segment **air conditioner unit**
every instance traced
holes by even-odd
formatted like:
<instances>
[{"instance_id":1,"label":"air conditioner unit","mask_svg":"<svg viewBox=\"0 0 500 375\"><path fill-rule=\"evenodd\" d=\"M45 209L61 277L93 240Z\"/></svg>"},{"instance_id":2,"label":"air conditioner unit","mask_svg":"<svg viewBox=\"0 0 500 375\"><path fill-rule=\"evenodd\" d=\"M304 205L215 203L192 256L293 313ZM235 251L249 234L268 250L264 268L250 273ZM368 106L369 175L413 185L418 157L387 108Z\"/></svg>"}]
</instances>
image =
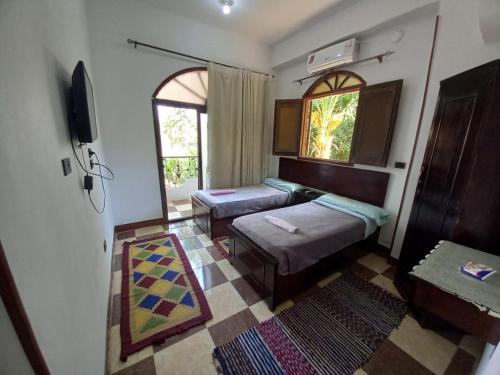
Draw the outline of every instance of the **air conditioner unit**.
<instances>
[{"instance_id":1,"label":"air conditioner unit","mask_svg":"<svg viewBox=\"0 0 500 375\"><path fill-rule=\"evenodd\" d=\"M307 66L307 70L309 74L315 73L341 65L357 61L358 45L357 39L353 38L340 43L336 44L315 52L308 56Z\"/></svg>"}]
</instances>

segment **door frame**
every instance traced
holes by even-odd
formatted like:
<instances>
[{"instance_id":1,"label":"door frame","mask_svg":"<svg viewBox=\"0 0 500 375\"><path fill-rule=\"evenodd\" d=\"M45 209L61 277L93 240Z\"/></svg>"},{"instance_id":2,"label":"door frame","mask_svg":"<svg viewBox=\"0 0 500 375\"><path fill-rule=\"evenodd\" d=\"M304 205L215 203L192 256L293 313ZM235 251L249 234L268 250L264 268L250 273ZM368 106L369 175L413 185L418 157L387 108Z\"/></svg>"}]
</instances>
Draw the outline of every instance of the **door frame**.
<instances>
[{"instance_id":1,"label":"door frame","mask_svg":"<svg viewBox=\"0 0 500 375\"><path fill-rule=\"evenodd\" d=\"M35 374L40 375L50 375L49 369L39 346L19 293L4 250L0 240L0 296L25 354Z\"/></svg>"},{"instance_id":2,"label":"door frame","mask_svg":"<svg viewBox=\"0 0 500 375\"><path fill-rule=\"evenodd\" d=\"M182 221L190 218L193 216L186 218L179 218L170 220L168 216L167 195L164 180L165 182L165 176L163 164L160 123L158 113L158 106L165 106L179 108L192 109L196 110L197 114L198 151L198 188L202 188L203 184L203 165L201 143L201 113L207 114L207 105L201 105L156 98L152 98L153 121L154 123L155 137L157 160L157 165L159 178L163 217L167 223L172 223Z\"/></svg>"}]
</instances>

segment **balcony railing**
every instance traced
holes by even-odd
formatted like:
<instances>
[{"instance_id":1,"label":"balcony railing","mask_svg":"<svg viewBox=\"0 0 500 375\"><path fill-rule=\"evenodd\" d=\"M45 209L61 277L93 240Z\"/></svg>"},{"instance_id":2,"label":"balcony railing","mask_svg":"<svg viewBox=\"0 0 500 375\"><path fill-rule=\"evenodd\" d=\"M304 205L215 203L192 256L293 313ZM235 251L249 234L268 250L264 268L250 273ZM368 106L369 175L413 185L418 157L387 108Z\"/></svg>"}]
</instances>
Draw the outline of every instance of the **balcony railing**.
<instances>
[{"instance_id":1,"label":"balcony railing","mask_svg":"<svg viewBox=\"0 0 500 375\"><path fill-rule=\"evenodd\" d=\"M198 156L173 156L171 157L163 157L163 163L166 187L168 188L172 188L180 186L185 183L186 180L198 176Z\"/></svg>"}]
</instances>

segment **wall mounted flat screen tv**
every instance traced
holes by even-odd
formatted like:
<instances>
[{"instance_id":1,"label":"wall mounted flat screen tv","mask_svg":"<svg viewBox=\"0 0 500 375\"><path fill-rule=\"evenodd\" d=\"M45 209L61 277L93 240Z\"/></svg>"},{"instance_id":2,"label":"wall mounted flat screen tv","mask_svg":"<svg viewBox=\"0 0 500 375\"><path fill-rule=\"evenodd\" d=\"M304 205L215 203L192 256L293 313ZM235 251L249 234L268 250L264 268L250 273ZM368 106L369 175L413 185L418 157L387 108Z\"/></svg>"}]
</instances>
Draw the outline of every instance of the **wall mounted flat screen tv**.
<instances>
[{"instance_id":1,"label":"wall mounted flat screen tv","mask_svg":"<svg viewBox=\"0 0 500 375\"><path fill-rule=\"evenodd\" d=\"M97 124L94 103L93 90L91 82L83 62L79 61L74 70L72 76L72 86L71 90L72 102L73 126L76 131L79 143L93 143L97 138Z\"/></svg>"}]
</instances>

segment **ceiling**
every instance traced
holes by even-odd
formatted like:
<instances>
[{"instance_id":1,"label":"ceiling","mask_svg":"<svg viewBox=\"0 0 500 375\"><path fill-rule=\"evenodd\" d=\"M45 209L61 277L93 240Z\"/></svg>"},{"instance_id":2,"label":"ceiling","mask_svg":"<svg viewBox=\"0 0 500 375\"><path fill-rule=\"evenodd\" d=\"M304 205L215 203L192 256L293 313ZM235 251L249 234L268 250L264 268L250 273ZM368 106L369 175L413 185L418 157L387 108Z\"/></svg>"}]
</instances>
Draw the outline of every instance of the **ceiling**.
<instances>
[{"instance_id":1,"label":"ceiling","mask_svg":"<svg viewBox=\"0 0 500 375\"><path fill-rule=\"evenodd\" d=\"M149 2L162 7L170 12L251 37L255 39L269 44L273 44L308 24L317 17L333 11L344 0L234 0L234 4L231 8L231 15L223 15L218 0L146 0ZM353 0L347 0L346 3Z\"/></svg>"}]
</instances>

